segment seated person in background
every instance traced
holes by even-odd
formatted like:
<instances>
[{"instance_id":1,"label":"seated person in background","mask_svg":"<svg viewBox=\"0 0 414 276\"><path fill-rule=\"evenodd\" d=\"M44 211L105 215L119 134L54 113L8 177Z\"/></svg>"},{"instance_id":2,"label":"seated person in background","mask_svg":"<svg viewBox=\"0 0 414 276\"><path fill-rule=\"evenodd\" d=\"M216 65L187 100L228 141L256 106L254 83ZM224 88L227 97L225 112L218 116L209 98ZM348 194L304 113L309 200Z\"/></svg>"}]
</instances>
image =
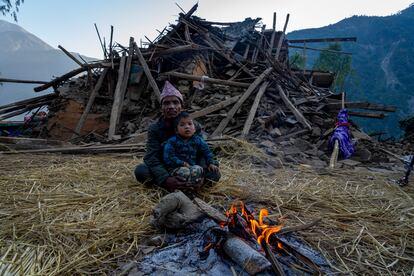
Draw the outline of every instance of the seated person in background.
<instances>
[{"instance_id":1,"label":"seated person in background","mask_svg":"<svg viewBox=\"0 0 414 276\"><path fill-rule=\"evenodd\" d=\"M144 163L136 166L134 173L138 182L149 184L154 184L172 191L176 189L185 190L192 190L200 188L204 181L200 183L200 186L196 187L190 183L186 182L175 176L170 175L164 163L163 156L163 144L170 138L175 135L173 123L174 120L182 110L183 102L183 96L172 84L166 81L160 97L160 101L162 116L158 121L150 125L148 131L148 135L146 148L146 152L144 158ZM218 182L220 178L220 172L217 172L205 170L205 180L209 181ZM205 160L200 157L200 162L196 162L203 167L206 167ZM195 121L195 125L196 133L199 133L201 128Z\"/></svg>"},{"instance_id":2,"label":"seated person in background","mask_svg":"<svg viewBox=\"0 0 414 276\"><path fill-rule=\"evenodd\" d=\"M174 124L176 135L170 138L165 145L163 158L166 165L171 176L176 176L181 180L189 183L197 187L204 177L204 171L202 167L197 164L197 156L202 155L206 162L208 171L219 173L218 163L215 159L208 145L201 136L195 133L196 132L194 123L188 112L181 112L175 119Z\"/></svg>"}]
</instances>

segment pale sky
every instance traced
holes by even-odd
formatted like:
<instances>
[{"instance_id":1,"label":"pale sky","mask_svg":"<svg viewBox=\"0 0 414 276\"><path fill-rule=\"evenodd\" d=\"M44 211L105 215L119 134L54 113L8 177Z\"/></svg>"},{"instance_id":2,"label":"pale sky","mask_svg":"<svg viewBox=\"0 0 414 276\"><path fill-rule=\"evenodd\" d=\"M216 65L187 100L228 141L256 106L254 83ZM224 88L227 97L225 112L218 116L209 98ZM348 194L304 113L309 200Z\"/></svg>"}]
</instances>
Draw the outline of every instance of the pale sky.
<instances>
[{"instance_id":1,"label":"pale sky","mask_svg":"<svg viewBox=\"0 0 414 276\"><path fill-rule=\"evenodd\" d=\"M18 15L18 24L28 31L34 34L55 48L60 44L68 50L92 57L102 58L102 51L94 27L94 22L98 25L101 35L109 40L110 26L114 25L114 40L124 45L128 45L129 37L133 36L137 41L145 35L151 39L155 38L158 33L156 29L161 30L170 23L174 23L180 10L175 3L179 4L186 12L197 2L189 0L121 0L116 1L102 0L25 0ZM195 14L210 21L230 22L241 21L248 17L261 17L268 28L272 28L273 12L277 12L277 21L276 28L281 31L287 13L291 13L287 32L300 29L320 27L335 23L345 18L357 15L388 16L408 7L414 0L280 0L200 0L198 9ZM13 22L10 16L0 16L1 19Z\"/></svg>"}]
</instances>

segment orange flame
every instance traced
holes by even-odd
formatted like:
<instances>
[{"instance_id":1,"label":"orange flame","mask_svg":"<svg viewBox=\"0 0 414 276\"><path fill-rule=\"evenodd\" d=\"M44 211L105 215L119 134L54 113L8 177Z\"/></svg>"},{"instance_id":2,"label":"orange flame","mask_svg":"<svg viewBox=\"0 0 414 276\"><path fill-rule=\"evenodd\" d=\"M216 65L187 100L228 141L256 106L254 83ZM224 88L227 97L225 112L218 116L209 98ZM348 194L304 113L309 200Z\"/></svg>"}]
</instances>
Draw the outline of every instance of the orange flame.
<instances>
[{"instance_id":1,"label":"orange flame","mask_svg":"<svg viewBox=\"0 0 414 276\"><path fill-rule=\"evenodd\" d=\"M272 226L268 225L262 220L269 215L268 210L264 209L264 208L260 210L259 215L259 220L256 220L253 215L249 214L246 210L244 203L240 201L238 205L239 205L241 212L240 210L241 215L245 218L252 232L257 239L257 241L260 245L264 241L268 244L272 234L274 234L278 232L282 229L282 225ZM227 216L230 220L230 222L234 223L234 216L236 216L238 212L236 205L234 203L226 213ZM279 248L283 248L279 241L276 246Z\"/></svg>"}]
</instances>

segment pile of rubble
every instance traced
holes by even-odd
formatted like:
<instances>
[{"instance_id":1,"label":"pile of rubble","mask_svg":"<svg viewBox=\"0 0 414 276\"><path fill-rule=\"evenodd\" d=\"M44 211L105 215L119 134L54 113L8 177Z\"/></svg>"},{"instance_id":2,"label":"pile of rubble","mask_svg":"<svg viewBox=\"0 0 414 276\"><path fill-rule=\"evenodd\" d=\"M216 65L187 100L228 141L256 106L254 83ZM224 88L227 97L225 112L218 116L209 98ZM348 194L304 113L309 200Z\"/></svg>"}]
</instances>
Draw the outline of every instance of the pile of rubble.
<instances>
[{"instance_id":1,"label":"pile of rubble","mask_svg":"<svg viewBox=\"0 0 414 276\"><path fill-rule=\"evenodd\" d=\"M159 117L159 104L160 89L167 79L182 92L185 98L185 107L203 126L206 137L218 137L225 135L240 137L259 144L270 154L278 156L287 161L300 162L310 159L313 165L325 166L328 158L325 153L328 139L334 128L336 115L342 106L341 95L334 94L329 88L335 79L333 73L290 69L289 63L289 47L301 48L293 44L310 42L355 41L355 38L345 38L289 40L284 36L290 16L287 16L283 31L276 31L274 19L273 29L266 29L259 18L230 23L210 22L193 15L197 8L196 4L189 12L180 14L177 24L165 28L154 41L149 41L147 48L139 47L132 37L128 47L112 42L112 33L109 47L103 47L105 59L98 62L88 63L80 61L61 47L68 56L78 63L80 67L34 89L37 93L53 87L55 93L16 103L8 107L0 107L0 120L46 104L49 108L49 119L43 135L53 139L75 143L92 141L132 143L143 142L148 125ZM345 107L390 112L396 111L394 107L362 102L345 102ZM372 146L357 147L357 156L364 161L374 160L376 152L371 152ZM380 119L384 117L384 113L349 111L350 115ZM351 129L353 137L361 141L373 141L370 137L359 130L353 123ZM76 78L72 78L83 72L88 73Z\"/></svg>"}]
</instances>

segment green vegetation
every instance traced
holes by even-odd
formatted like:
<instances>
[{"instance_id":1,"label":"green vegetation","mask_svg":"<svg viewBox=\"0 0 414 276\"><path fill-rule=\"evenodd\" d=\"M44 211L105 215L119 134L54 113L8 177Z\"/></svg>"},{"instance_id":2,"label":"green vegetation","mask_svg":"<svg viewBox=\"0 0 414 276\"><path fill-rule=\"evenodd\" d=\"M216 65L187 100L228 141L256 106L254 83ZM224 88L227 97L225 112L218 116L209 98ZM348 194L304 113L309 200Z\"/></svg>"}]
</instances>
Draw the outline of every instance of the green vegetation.
<instances>
[{"instance_id":1,"label":"green vegetation","mask_svg":"<svg viewBox=\"0 0 414 276\"><path fill-rule=\"evenodd\" d=\"M17 23L17 14L19 11L19 9L20 5L24 3L24 0L15 0L14 3L10 0L0 0L0 11L4 16L8 14L10 14Z\"/></svg>"},{"instance_id":2,"label":"green vegetation","mask_svg":"<svg viewBox=\"0 0 414 276\"><path fill-rule=\"evenodd\" d=\"M343 79L341 75L334 87L335 91L342 87L347 94L347 100L358 101L368 101L374 103L397 106L398 110L394 113L388 113L386 118L382 120L377 120L353 117L352 119L361 126L365 132L375 132L379 131L386 132L391 136L398 136L402 134L399 125L399 121L414 114L414 16L414 4L406 9L393 15L383 17L367 16L354 16L325 27L296 31L288 34L288 39L318 38L333 37L357 37L357 43L344 42L340 44L344 52L352 52L352 71ZM320 55L315 51L307 51L307 68L325 68L317 63ZM322 49L329 46L325 43L313 43L311 47ZM299 50L290 49L291 55Z\"/></svg>"},{"instance_id":3,"label":"green vegetation","mask_svg":"<svg viewBox=\"0 0 414 276\"><path fill-rule=\"evenodd\" d=\"M289 57L289 64L290 68L299 70L303 70L305 66L305 58L303 54L297 52L295 53Z\"/></svg>"},{"instance_id":4,"label":"green vegetation","mask_svg":"<svg viewBox=\"0 0 414 276\"><path fill-rule=\"evenodd\" d=\"M346 78L350 75L351 71L351 58L349 55L345 55L338 53L334 53L342 51L341 45L338 43L329 45L326 49L327 51L322 51L319 56L316 60L313 67L314 70L327 71L333 72L336 76L335 81L332 87L333 91L340 92L344 91L344 87Z\"/></svg>"}]
</instances>

